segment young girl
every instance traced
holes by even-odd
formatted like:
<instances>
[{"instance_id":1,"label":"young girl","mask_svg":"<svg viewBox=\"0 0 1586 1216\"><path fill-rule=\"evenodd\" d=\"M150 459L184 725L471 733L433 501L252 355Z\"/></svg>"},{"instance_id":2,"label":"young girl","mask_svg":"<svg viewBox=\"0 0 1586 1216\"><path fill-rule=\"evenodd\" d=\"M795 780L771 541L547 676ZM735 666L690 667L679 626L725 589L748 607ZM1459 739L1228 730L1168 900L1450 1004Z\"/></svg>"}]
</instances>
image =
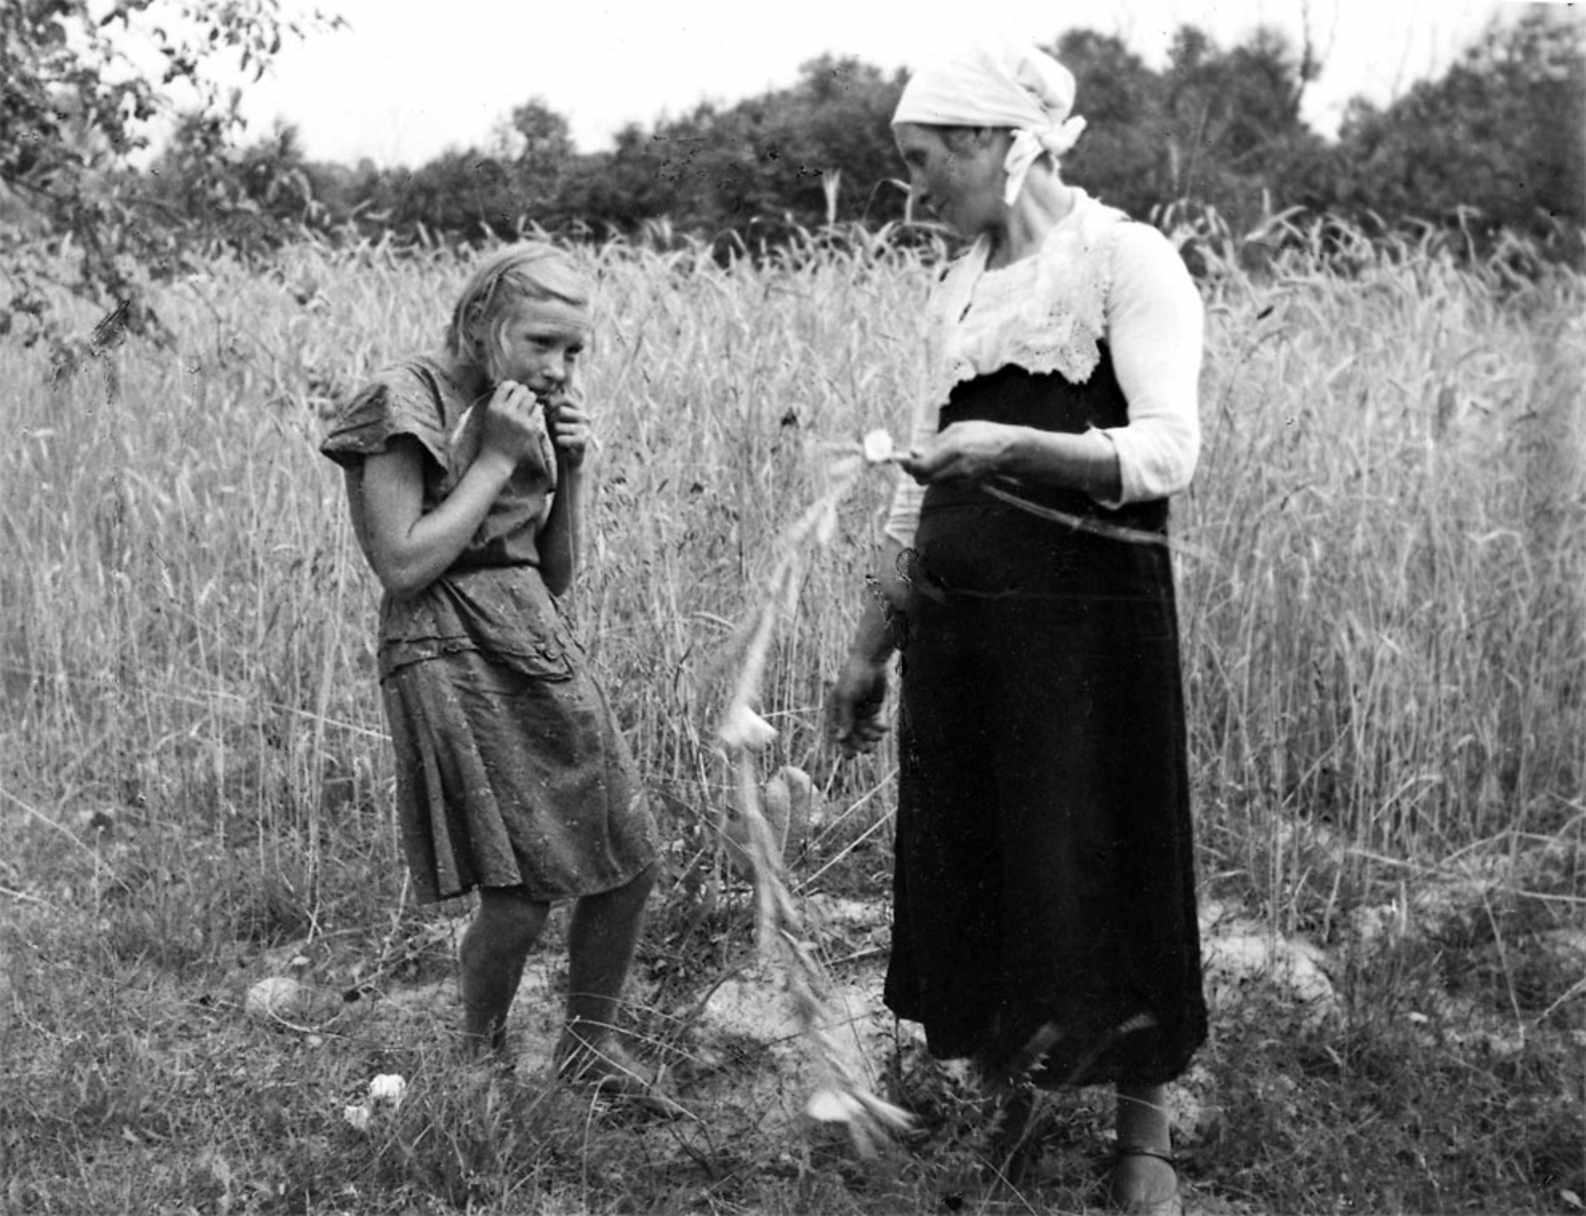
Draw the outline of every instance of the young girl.
<instances>
[{"instance_id":1,"label":"young girl","mask_svg":"<svg viewBox=\"0 0 1586 1216\"><path fill-rule=\"evenodd\" d=\"M569 256L546 244L516 246L485 261L469 279L455 308L440 355L416 357L378 375L344 407L321 449L343 468L355 536L383 588L377 666L396 755L399 817L407 862L420 901L437 901L478 889L480 905L459 949L464 1036L471 1048L503 1052L505 1017L553 900L575 900L569 931L570 977L565 1026L554 1056L560 1075L623 1091L643 1091L648 1081L619 1045L614 1018L654 875L655 829L632 758L557 601L571 586L578 551L584 468L592 432L573 374L590 328L587 284Z\"/></svg>"}]
</instances>

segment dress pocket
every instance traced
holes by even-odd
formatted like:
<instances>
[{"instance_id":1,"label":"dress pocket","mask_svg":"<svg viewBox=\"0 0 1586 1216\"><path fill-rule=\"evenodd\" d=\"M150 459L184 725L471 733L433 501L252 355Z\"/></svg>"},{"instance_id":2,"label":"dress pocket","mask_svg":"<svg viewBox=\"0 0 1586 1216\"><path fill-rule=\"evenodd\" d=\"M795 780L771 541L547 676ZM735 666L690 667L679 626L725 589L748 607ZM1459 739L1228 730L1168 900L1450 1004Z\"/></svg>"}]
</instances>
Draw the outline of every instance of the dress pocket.
<instances>
[{"instance_id":1,"label":"dress pocket","mask_svg":"<svg viewBox=\"0 0 1586 1216\"><path fill-rule=\"evenodd\" d=\"M566 646L554 639L533 642L522 649L499 652L493 656L493 661L502 668L534 680L559 682L571 679L574 673L572 658Z\"/></svg>"}]
</instances>

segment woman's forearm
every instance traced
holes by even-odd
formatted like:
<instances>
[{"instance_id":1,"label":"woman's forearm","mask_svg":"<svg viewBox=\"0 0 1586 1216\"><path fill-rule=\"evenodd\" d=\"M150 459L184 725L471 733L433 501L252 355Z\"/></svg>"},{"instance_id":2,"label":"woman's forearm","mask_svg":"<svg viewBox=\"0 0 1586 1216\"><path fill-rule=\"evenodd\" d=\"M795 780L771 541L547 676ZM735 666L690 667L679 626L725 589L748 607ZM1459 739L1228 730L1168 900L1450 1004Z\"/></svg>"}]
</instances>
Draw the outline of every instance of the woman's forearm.
<instances>
[{"instance_id":1,"label":"woman's forearm","mask_svg":"<svg viewBox=\"0 0 1586 1216\"><path fill-rule=\"evenodd\" d=\"M1055 432L1025 427L1012 427L1006 454L1001 466L1005 474L1026 482L1078 489L1101 502L1118 502L1122 487L1120 466L1116 446L1104 432L1094 429L1079 433Z\"/></svg>"},{"instance_id":2,"label":"woman's forearm","mask_svg":"<svg viewBox=\"0 0 1586 1216\"><path fill-rule=\"evenodd\" d=\"M849 648L850 655L873 664L884 663L899 645L898 631L902 613L907 601L908 588L900 572L900 566L903 550L896 542L888 540L883 546L882 557L877 573L867 576L865 602Z\"/></svg>"},{"instance_id":3,"label":"woman's forearm","mask_svg":"<svg viewBox=\"0 0 1586 1216\"><path fill-rule=\"evenodd\" d=\"M902 612L906 604L907 586L900 572L901 546L888 542L884 548L885 558L877 574L867 577L864 605L847 656L841 666L827 699L828 729L833 740L850 756L871 750L887 729L881 715L887 692L887 664L893 652L902 644Z\"/></svg>"},{"instance_id":4,"label":"woman's forearm","mask_svg":"<svg viewBox=\"0 0 1586 1216\"><path fill-rule=\"evenodd\" d=\"M873 598L867 599L849 647L849 656L873 665L884 664L896 648L897 642L891 613Z\"/></svg>"}]
</instances>

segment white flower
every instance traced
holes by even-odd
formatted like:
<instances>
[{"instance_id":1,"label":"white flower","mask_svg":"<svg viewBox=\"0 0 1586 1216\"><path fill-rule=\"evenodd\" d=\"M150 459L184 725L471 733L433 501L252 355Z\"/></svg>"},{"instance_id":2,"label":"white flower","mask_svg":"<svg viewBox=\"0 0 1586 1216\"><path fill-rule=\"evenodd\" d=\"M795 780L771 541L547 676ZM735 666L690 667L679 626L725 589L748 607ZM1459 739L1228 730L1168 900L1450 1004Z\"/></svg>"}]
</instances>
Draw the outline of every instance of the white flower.
<instances>
[{"instance_id":1,"label":"white flower","mask_svg":"<svg viewBox=\"0 0 1586 1216\"><path fill-rule=\"evenodd\" d=\"M863 437L862 444L865 461L873 464L885 463L893 459L896 452L892 438L885 429L876 429L869 432Z\"/></svg>"},{"instance_id":2,"label":"white flower","mask_svg":"<svg viewBox=\"0 0 1586 1216\"><path fill-rule=\"evenodd\" d=\"M743 703L732 705L718 726L718 737L723 744L731 748L743 747L752 750L761 750L777 736L777 729Z\"/></svg>"},{"instance_id":3,"label":"white flower","mask_svg":"<svg viewBox=\"0 0 1586 1216\"><path fill-rule=\"evenodd\" d=\"M355 1131L366 1132L369 1127L372 1113L370 1107L364 1104L346 1105L343 1112L344 1119Z\"/></svg>"},{"instance_id":4,"label":"white flower","mask_svg":"<svg viewBox=\"0 0 1586 1216\"><path fill-rule=\"evenodd\" d=\"M389 1105L394 1109L399 1106L405 1094L406 1084L404 1077L398 1074L382 1074L376 1076L369 1084L369 1101L372 1106Z\"/></svg>"}]
</instances>

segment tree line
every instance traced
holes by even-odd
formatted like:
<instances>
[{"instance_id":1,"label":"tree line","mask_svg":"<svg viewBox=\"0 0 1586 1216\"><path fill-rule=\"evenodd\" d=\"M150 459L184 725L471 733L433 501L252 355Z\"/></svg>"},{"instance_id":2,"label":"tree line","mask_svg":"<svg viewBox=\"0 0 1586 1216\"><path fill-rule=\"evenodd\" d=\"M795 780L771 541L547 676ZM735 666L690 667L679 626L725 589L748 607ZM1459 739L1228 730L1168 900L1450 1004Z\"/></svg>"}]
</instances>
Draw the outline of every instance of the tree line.
<instances>
[{"instance_id":1,"label":"tree line","mask_svg":"<svg viewBox=\"0 0 1586 1216\"><path fill-rule=\"evenodd\" d=\"M906 194L888 123L906 77L850 56L824 55L803 65L793 85L620 129L607 150L577 151L566 115L531 97L505 115L484 147L453 148L414 168L310 161L291 125L248 139L238 117L239 94L216 85L218 62L262 73L284 40L340 23L318 15L300 24L284 23L273 0L184 7L185 26L169 21L172 0L15 0L0 10L0 215L1 331L21 320L25 333L40 333L50 282L120 306L133 330L140 324L136 270L174 273L217 244L248 255L297 239L470 243L534 231L578 237L698 238L751 252L836 225L877 229L905 219ZM1386 106L1352 100L1335 139L1318 134L1302 118L1302 99L1324 66L1313 48L1265 27L1226 47L1192 25L1178 30L1162 67L1152 67L1117 37L1076 28L1046 47L1074 72L1088 131L1064 161L1067 178L1138 217L1194 214L1241 234L1279 214L1336 217L1364 231L1441 231L1477 254L1516 234L1544 256L1580 263L1586 214L1586 27L1566 9L1532 6L1488 26L1440 77L1421 81ZM120 52L117 31L153 42L163 59L163 79ZM152 148L148 118L174 118L171 135ZM198 103L180 113L172 85L197 89ZM63 251L77 276L61 278Z\"/></svg>"},{"instance_id":2,"label":"tree line","mask_svg":"<svg viewBox=\"0 0 1586 1216\"><path fill-rule=\"evenodd\" d=\"M1419 83L1388 105L1351 101L1335 140L1318 135L1301 117L1303 95L1323 67L1313 51L1266 27L1225 48L1191 25L1177 31L1164 66L1154 69L1116 37L1081 29L1067 32L1047 47L1075 73L1088 131L1065 160L1065 175L1106 200L1142 218L1175 201L1211 210L1240 232L1289 207L1366 224L1447 226L1482 244L1501 231L1524 234L1573 256L1586 212L1582 141L1586 109L1586 43L1579 22L1537 8L1488 28L1439 78ZM906 194L888 123L906 78L852 57L827 55L804 64L795 84L727 105L702 104L685 114L619 130L610 149L582 154L574 149L568 119L535 97L512 110L485 147L451 150L414 169L310 163L291 127L281 127L223 162L177 138L162 158L165 180L180 191L223 164L236 189L274 222L317 230L467 240L534 227L555 233L630 234L661 221L680 233L771 240L791 226L809 230L835 223L887 224L903 219Z\"/></svg>"}]
</instances>

